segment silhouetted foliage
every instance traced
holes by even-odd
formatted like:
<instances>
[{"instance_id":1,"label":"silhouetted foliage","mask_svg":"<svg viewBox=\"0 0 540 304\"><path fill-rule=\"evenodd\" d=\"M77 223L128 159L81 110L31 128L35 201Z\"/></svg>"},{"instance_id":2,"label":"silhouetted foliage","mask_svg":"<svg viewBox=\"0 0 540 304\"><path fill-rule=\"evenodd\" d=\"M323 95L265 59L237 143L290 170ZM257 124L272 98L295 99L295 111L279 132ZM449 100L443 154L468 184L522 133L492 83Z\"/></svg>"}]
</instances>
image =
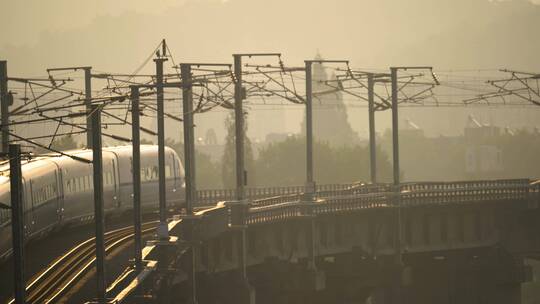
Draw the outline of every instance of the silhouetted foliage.
<instances>
[{"instance_id":1,"label":"silhouetted foliage","mask_svg":"<svg viewBox=\"0 0 540 304\"><path fill-rule=\"evenodd\" d=\"M227 129L227 136L225 142L224 152L222 162L222 176L223 186L226 188L236 188L236 174L235 133L235 126L233 114L230 114L225 121L225 126ZM256 174L254 163L254 157L250 139L245 135L244 141L245 169L247 172L247 186L255 186L256 184L255 178ZM244 134L246 134L247 128L247 118L244 121Z\"/></svg>"},{"instance_id":2,"label":"silhouetted foliage","mask_svg":"<svg viewBox=\"0 0 540 304\"><path fill-rule=\"evenodd\" d=\"M140 144L143 145L154 145L153 141L142 138L140 140ZM166 138L166 144L167 142L168 138L167 140Z\"/></svg>"},{"instance_id":3,"label":"silhouetted foliage","mask_svg":"<svg viewBox=\"0 0 540 304\"><path fill-rule=\"evenodd\" d=\"M54 150L64 151L68 150L77 149L77 143L71 135L67 135L56 139L52 142L51 148L56 149Z\"/></svg>"},{"instance_id":4,"label":"silhouetted foliage","mask_svg":"<svg viewBox=\"0 0 540 304\"><path fill-rule=\"evenodd\" d=\"M196 181L196 187L199 189L211 189L222 188L222 185L220 175L220 167L219 163L213 162L207 154L201 153L196 149L195 152ZM174 140L167 138L165 144L171 148L176 151L184 165L184 144L176 142Z\"/></svg>"},{"instance_id":5,"label":"silhouetted foliage","mask_svg":"<svg viewBox=\"0 0 540 304\"><path fill-rule=\"evenodd\" d=\"M306 180L306 156L305 137L289 137L284 142L273 143L260 151L256 164L257 180L259 186L303 185ZM333 148L328 143L314 142L314 172L316 182L320 184L335 183L348 183L358 181L368 182L370 177L369 149L358 145L352 146L343 146L339 148ZM390 181L391 173L391 165L385 153L378 149L378 169L380 181Z\"/></svg>"},{"instance_id":6,"label":"silhouetted foliage","mask_svg":"<svg viewBox=\"0 0 540 304\"><path fill-rule=\"evenodd\" d=\"M540 167L536 165L540 151L540 134L524 130L518 130L510 133L495 134L472 139L465 136L454 136L426 137L418 134L414 135L401 131L400 136L400 164L404 176L403 181L445 181L491 179L524 178L540 178ZM500 167L491 168L493 155L486 153L490 148L501 152ZM391 132L387 131L380 141L386 152L391 150ZM466 156L472 149L475 153L476 168L467 170ZM481 168L483 162L487 163L486 168ZM480 147L486 149L473 150Z\"/></svg>"}]
</instances>

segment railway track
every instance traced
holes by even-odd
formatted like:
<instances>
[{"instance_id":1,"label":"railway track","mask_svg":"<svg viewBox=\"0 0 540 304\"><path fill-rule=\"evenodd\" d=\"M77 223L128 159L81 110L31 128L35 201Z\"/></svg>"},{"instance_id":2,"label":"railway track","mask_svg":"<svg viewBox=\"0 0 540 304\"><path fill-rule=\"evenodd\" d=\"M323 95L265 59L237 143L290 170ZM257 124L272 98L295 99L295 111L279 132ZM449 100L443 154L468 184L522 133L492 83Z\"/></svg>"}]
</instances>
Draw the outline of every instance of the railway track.
<instances>
[{"instance_id":1,"label":"railway track","mask_svg":"<svg viewBox=\"0 0 540 304\"><path fill-rule=\"evenodd\" d=\"M92 269L95 261L95 238L91 238L79 244L58 258L45 269L31 279L26 288L27 295L26 300L27 303L54 303L61 299L77 282L81 278ZM106 254L108 254L117 248L133 240L133 227L131 226L110 231L105 233L105 246ZM142 233L145 234L154 231L156 226L156 221L142 223ZM13 298L7 303L11 304L15 302Z\"/></svg>"}]
</instances>

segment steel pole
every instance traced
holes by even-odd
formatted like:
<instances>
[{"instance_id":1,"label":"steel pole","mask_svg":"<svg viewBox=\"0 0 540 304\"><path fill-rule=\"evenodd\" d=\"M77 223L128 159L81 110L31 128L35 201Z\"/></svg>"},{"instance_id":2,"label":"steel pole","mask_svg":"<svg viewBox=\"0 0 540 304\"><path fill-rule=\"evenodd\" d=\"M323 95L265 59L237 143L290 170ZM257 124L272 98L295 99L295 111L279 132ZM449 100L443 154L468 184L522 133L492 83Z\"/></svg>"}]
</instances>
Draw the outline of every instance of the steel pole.
<instances>
[{"instance_id":1,"label":"steel pole","mask_svg":"<svg viewBox=\"0 0 540 304\"><path fill-rule=\"evenodd\" d=\"M393 164L394 194L394 203L396 207L396 223L394 231L395 264L399 267L403 265L402 260L402 235L401 212L401 200L400 177L399 154L399 135L398 112L398 83L397 78L398 68L393 67L391 70L392 115ZM394 299L396 303L401 303L401 280L396 280L394 288Z\"/></svg>"},{"instance_id":2,"label":"steel pole","mask_svg":"<svg viewBox=\"0 0 540 304\"><path fill-rule=\"evenodd\" d=\"M195 167L195 154L194 121L192 87L191 66L190 64L181 64L181 75L183 86L182 85L183 108L184 146L185 180L186 186L185 193L187 213L192 214L196 198Z\"/></svg>"},{"instance_id":3,"label":"steel pole","mask_svg":"<svg viewBox=\"0 0 540 304\"><path fill-rule=\"evenodd\" d=\"M99 303L105 303L106 299L106 288L105 261L104 226L105 228L104 215L103 182L102 148L101 137L101 110L99 105L92 105L90 114L92 130L93 171L94 193L94 197L95 231L96 235L95 239L96 255L96 267L97 289L97 299Z\"/></svg>"},{"instance_id":4,"label":"steel pole","mask_svg":"<svg viewBox=\"0 0 540 304\"><path fill-rule=\"evenodd\" d=\"M236 155L236 176L237 196L237 200L241 201L245 199L245 174L246 176L244 158L245 157L244 150L244 122L243 103L244 95L242 83L242 57L239 55L234 55L234 72L236 81L234 89L235 109L235 133Z\"/></svg>"},{"instance_id":5,"label":"steel pole","mask_svg":"<svg viewBox=\"0 0 540 304\"><path fill-rule=\"evenodd\" d=\"M236 172L236 198L239 203L244 203L245 197L245 181L246 175L244 159L244 120L243 105L244 93L242 83L242 55L233 54L234 62L234 70L235 80L236 80L234 89L235 107L235 122ZM247 281L247 253L246 249L247 237L245 227L241 227L239 233L239 240L238 244L239 254L239 262L241 278L245 281ZM240 211L241 225L245 225L245 207L241 206L238 210Z\"/></svg>"},{"instance_id":6,"label":"steel pole","mask_svg":"<svg viewBox=\"0 0 540 304\"><path fill-rule=\"evenodd\" d=\"M313 128L312 121L313 117L312 108L312 61L305 61L306 85L306 173L305 202L314 202L314 196L316 191L313 173ZM308 264L307 268L312 271L316 271L315 252L316 243L315 236L315 219L313 216L313 205L305 205L305 211L306 215L310 216L308 223L307 237L308 251Z\"/></svg>"},{"instance_id":7,"label":"steel pole","mask_svg":"<svg viewBox=\"0 0 540 304\"><path fill-rule=\"evenodd\" d=\"M134 227L134 234L135 232L134 241L135 241L134 252L135 265L138 270L142 270L142 247L141 224L141 179L140 156L140 127L139 88L136 86L131 86L131 98L132 106L131 104L132 118L132 162L133 184L133 205Z\"/></svg>"},{"instance_id":8,"label":"steel pole","mask_svg":"<svg viewBox=\"0 0 540 304\"><path fill-rule=\"evenodd\" d=\"M166 196L166 187L165 164L165 149L164 114L164 97L163 74L163 62L167 60L166 58L156 58L154 60L156 64L156 78L157 100L157 113L158 135L158 155L159 179L158 183L159 187L159 217L160 221L158 229L158 237L161 239L168 239L167 213Z\"/></svg>"},{"instance_id":9,"label":"steel pole","mask_svg":"<svg viewBox=\"0 0 540 304\"><path fill-rule=\"evenodd\" d=\"M196 202L196 181L195 158L194 118L193 107L191 64L180 64L181 71L182 87L183 115L184 139L184 153L185 175L185 181L186 187L185 192L186 206L187 214L192 216L194 206ZM194 223L192 218L188 224L187 235L188 240L193 243L187 252L188 258L188 283L190 287L190 304L197 303L196 274L195 246L194 233Z\"/></svg>"},{"instance_id":10,"label":"steel pole","mask_svg":"<svg viewBox=\"0 0 540 304\"><path fill-rule=\"evenodd\" d=\"M1 128L2 144L1 148L3 153L8 153L9 137L9 110L8 87L7 62L8 61L0 61L0 102L1 120L2 126Z\"/></svg>"},{"instance_id":11,"label":"steel pole","mask_svg":"<svg viewBox=\"0 0 540 304\"><path fill-rule=\"evenodd\" d=\"M314 195L315 190L313 168L313 128L312 121L313 117L312 104L312 61L305 61L306 92L306 189L306 193L310 196Z\"/></svg>"},{"instance_id":12,"label":"steel pole","mask_svg":"<svg viewBox=\"0 0 540 304\"><path fill-rule=\"evenodd\" d=\"M395 187L399 186L400 182L400 175L399 152L399 132L398 109L398 93L397 74L398 68L391 68L391 88L392 110L392 137L393 159L393 182Z\"/></svg>"},{"instance_id":13,"label":"steel pole","mask_svg":"<svg viewBox=\"0 0 540 304\"><path fill-rule=\"evenodd\" d=\"M22 196L22 179L21 166L20 145L16 144L9 145L10 173L11 208L12 218L12 235L13 249L14 271L14 285L15 303L20 304L25 303L25 296L26 292L25 288L26 284L24 273L24 214Z\"/></svg>"},{"instance_id":14,"label":"steel pole","mask_svg":"<svg viewBox=\"0 0 540 304\"><path fill-rule=\"evenodd\" d=\"M85 100L86 112L90 114L92 107L92 95L91 76L92 78L91 72L92 68L90 67L85 67L84 69L85 85ZM92 125L90 117L87 117L86 125L87 131L87 147L88 149L92 149L92 138L93 138L91 126Z\"/></svg>"},{"instance_id":15,"label":"steel pole","mask_svg":"<svg viewBox=\"0 0 540 304\"><path fill-rule=\"evenodd\" d=\"M376 152L376 139L375 124L374 89L374 75L371 73L367 74L368 86L368 101L369 123L369 137L370 159L370 169L371 183L373 184L377 183L377 175Z\"/></svg>"}]
</instances>

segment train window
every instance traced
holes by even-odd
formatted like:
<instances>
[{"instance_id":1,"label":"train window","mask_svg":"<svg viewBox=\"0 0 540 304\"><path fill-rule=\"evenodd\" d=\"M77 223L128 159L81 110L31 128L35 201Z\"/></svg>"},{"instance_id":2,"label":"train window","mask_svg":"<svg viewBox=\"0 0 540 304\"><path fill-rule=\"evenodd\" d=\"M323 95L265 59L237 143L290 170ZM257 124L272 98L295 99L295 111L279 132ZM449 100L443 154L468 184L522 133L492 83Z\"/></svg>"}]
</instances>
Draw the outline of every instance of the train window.
<instances>
[{"instance_id":1,"label":"train window","mask_svg":"<svg viewBox=\"0 0 540 304\"><path fill-rule=\"evenodd\" d=\"M32 195L34 206L37 206L48 201L52 199L56 196L56 188L53 184L49 184L38 189L32 193Z\"/></svg>"},{"instance_id":2,"label":"train window","mask_svg":"<svg viewBox=\"0 0 540 304\"><path fill-rule=\"evenodd\" d=\"M143 179L146 181L150 181L151 179L151 168L149 167L147 167L143 170L145 171L144 174L145 178Z\"/></svg>"},{"instance_id":3,"label":"train window","mask_svg":"<svg viewBox=\"0 0 540 304\"><path fill-rule=\"evenodd\" d=\"M156 166L152 166L151 169L151 180L157 180L158 178L159 170L158 172L158 167Z\"/></svg>"},{"instance_id":4,"label":"train window","mask_svg":"<svg viewBox=\"0 0 540 304\"><path fill-rule=\"evenodd\" d=\"M74 190L73 191L74 184L73 179L69 179L67 182L67 191L68 193L72 193Z\"/></svg>"},{"instance_id":5,"label":"train window","mask_svg":"<svg viewBox=\"0 0 540 304\"><path fill-rule=\"evenodd\" d=\"M157 166L148 166L150 167L145 167L141 168L141 180L142 182L149 181L153 181L158 180L159 176L159 170ZM172 175L171 167L170 166L166 166L166 175L167 177Z\"/></svg>"}]
</instances>

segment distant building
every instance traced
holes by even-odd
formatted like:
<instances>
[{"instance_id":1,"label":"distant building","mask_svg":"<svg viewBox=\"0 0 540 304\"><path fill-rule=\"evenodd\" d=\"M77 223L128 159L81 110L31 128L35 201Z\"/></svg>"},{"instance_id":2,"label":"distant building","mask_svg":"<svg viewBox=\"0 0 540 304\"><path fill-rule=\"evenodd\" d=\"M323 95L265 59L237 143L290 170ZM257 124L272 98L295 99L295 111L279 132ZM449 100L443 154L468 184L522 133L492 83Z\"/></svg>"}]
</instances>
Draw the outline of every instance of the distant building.
<instances>
[{"instance_id":1,"label":"distant building","mask_svg":"<svg viewBox=\"0 0 540 304\"><path fill-rule=\"evenodd\" d=\"M343 101L342 92L336 89L335 75L328 77L323 64L314 63L312 71L313 88L313 132L315 140L328 143L332 146L354 145L359 143L359 139L358 135L351 127L348 120L347 109ZM302 134L305 134L305 116L301 126ZM315 58L319 60L323 59L321 55L317 54Z\"/></svg>"},{"instance_id":2,"label":"distant building","mask_svg":"<svg viewBox=\"0 0 540 304\"><path fill-rule=\"evenodd\" d=\"M502 150L495 145L496 138L501 134L500 128L491 125L483 124L478 121L471 115L470 115L464 130L465 142L467 143L465 161L465 169L466 173L472 176L488 176L503 171Z\"/></svg>"},{"instance_id":3,"label":"distant building","mask_svg":"<svg viewBox=\"0 0 540 304\"><path fill-rule=\"evenodd\" d=\"M404 137L411 138L423 138L424 136L424 130L422 129L412 121L408 118L405 120L405 124L403 128L400 128L400 135Z\"/></svg>"}]
</instances>

